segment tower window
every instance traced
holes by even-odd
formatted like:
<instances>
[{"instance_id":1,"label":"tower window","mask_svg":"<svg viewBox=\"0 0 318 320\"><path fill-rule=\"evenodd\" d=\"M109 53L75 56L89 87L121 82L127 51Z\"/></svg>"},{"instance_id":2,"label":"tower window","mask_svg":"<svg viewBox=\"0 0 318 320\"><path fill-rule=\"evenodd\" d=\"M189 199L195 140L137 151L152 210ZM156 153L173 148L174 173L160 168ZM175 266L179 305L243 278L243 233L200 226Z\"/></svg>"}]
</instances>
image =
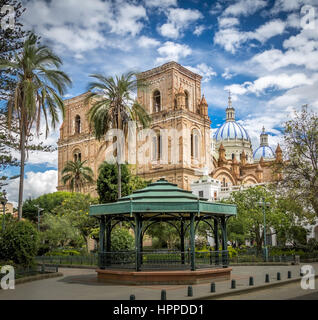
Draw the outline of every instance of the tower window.
<instances>
[{"instance_id":1,"label":"tower window","mask_svg":"<svg viewBox=\"0 0 318 320\"><path fill-rule=\"evenodd\" d=\"M185 105L186 109L189 109L189 95L187 91L185 91Z\"/></svg>"},{"instance_id":2,"label":"tower window","mask_svg":"<svg viewBox=\"0 0 318 320\"><path fill-rule=\"evenodd\" d=\"M202 198L203 198L204 194L203 191L199 191L199 197Z\"/></svg>"},{"instance_id":3,"label":"tower window","mask_svg":"<svg viewBox=\"0 0 318 320\"><path fill-rule=\"evenodd\" d=\"M79 161L81 162L81 154L80 150L76 150L73 155L74 162Z\"/></svg>"},{"instance_id":4,"label":"tower window","mask_svg":"<svg viewBox=\"0 0 318 320\"><path fill-rule=\"evenodd\" d=\"M161 98L160 91L158 90L156 90L153 95L153 111L156 112L160 112L161 110Z\"/></svg>"},{"instance_id":5,"label":"tower window","mask_svg":"<svg viewBox=\"0 0 318 320\"><path fill-rule=\"evenodd\" d=\"M162 151L161 142L161 137L159 133L157 135L152 138L152 160L155 161L160 161L161 157L161 149Z\"/></svg>"},{"instance_id":6,"label":"tower window","mask_svg":"<svg viewBox=\"0 0 318 320\"><path fill-rule=\"evenodd\" d=\"M80 132L81 134L81 119L79 115L76 115L75 120L75 133L79 134Z\"/></svg>"},{"instance_id":7,"label":"tower window","mask_svg":"<svg viewBox=\"0 0 318 320\"><path fill-rule=\"evenodd\" d=\"M197 130L193 130L191 134L191 157L195 159L198 159L199 157L199 132Z\"/></svg>"}]
</instances>

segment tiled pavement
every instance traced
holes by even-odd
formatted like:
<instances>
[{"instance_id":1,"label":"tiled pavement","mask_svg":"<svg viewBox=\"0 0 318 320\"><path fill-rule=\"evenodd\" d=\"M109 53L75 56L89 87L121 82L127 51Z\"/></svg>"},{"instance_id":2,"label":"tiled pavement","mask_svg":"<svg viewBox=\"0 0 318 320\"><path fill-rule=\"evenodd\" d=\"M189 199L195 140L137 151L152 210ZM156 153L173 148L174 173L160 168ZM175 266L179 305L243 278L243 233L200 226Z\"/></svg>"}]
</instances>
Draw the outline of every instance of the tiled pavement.
<instances>
[{"instance_id":1,"label":"tiled pavement","mask_svg":"<svg viewBox=\"0 0 318 320\"><path fill-rule=\"evenodd\" d=\"M31 300L62 300L66 299L111 300L128 300L131 294L134 294L137 300L159 300L162 288L166 290L168 300L180 300L204 298L222 293L232 294L239 290L249 288L249 277L254 276L254 287L260 286L265 284L265 273L270 275L270 284L279 282L276 278L279 271L281 274L281 282L287 281L287 273L290 269L292 273L292 279L298 278L298 286L300 286L300 265L295 266L292 265L288 266L237 266L233 267L232 278L236 280L236 289L231 289L231 280L215 282L216 286L216 294L210 294L210 283L193 285L193 297L187 297L187 285L148 285L143 286L106 284L97 282L95 270L89 269L83 269L61 268L58 270L63 273L63 277L42 280L16 285L15 290L0 290L0 300L18 300L22 299ZM318 263L312 263L317 275L318 273ZM249 298L253 297L253 293L249 293ZM276 290L277 286L271 290ZM270 299L271 295L267 297ZM283 298L282 296L277 298Z\"/></svg>"}]
</instances>

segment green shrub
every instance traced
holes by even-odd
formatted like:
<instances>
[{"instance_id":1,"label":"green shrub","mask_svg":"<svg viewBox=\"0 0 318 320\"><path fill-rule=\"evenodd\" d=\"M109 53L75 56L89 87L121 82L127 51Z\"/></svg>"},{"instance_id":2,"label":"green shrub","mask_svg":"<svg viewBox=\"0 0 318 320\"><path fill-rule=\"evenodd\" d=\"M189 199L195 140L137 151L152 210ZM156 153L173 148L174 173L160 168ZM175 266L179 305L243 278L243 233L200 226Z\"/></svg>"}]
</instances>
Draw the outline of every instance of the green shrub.
<instances>
[{"instance_id":1,"label":"green shrub","mask_svg":"<svg viewBox=\"0 0 318 320\"><path fill-rule=\"evenodd\" d=\"M50 251L46 253L45 252L45 256L77 256L81 254L78 250L70 249L62 249L64 250L60 250Z\"/></svg>"},{"instance_id":2,"label":"green shrub","mask_svg":"<svg viewBox=\"0 0 318 320\"><path fill-rule=\"evenodd\" d=\"M36 229L31 222L27 221L15 221L8 224L4 232L0 236L0 260L12 260L14 263L25 266L31 266L34 262L34 258L38 252L39 242L39 237L38 233Z\"/></svg>"},{"instance_id":3,"label":"green shrub","mask_svg":"<svg viewBox=\"0 0 318 320\"><path fill-rule=\"evenodd\" d=\"M112 230L111 237L111 250L114 251L126 251L133 250L134 248L134 238L127 229L123 228L114 228L116 229Z\"/></svg>"}]
</instances>

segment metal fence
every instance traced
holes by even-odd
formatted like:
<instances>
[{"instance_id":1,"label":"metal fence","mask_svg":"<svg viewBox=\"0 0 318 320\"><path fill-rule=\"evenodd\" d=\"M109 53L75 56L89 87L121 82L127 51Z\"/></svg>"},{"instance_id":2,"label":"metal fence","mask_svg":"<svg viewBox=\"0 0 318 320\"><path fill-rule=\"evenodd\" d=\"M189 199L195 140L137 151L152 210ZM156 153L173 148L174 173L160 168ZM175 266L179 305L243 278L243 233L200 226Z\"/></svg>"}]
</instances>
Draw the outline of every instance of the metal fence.
<instances>
[{"instance_id":1,"label":"metal fence","mask_svg":"<svg viewBox=\"0 0 318 320\"><path fill-rule=\"evenodd\" d=\"M80 256L40 256L36 257L36 262L42 264L67 265L80 265L93 266L97 266L98 264L98 255L96 254L90 254L92 255Z\"/></svg>"},{"instance_id":2,"label":"metal fence","mask_svg":"<svg viewBox=\"0 0 318 320\"><path fill-rule=\"evenodd\" d=\"M140 259L140 270L169 270L173 269L177 270L184 269L191 269L191 254L189 250L183 252L171 250L157 250L155 251L146 251L140 252L139 257L135 251L115 252L105 252L99 253L99 261L98 265L103 268L135 269L137 259ZM202 251L200 252L195 252L195 262L196 268L210 268L228 264L228 251Z\"/></svg>"},{"instance_id":3,"label":"metal fence","mask_svg":"<svg viewBox=\"0 0 318 320\"><path fill-rule=\"evenodd\" d=\"M58 272L58 266L56 266L41 264L42 265L37 265L29 267L25 267L23 268L21 267L15 268L15 278L17 279L29 276L34 276L32 275L51 273Z\"/></svg>"}]
</instances>

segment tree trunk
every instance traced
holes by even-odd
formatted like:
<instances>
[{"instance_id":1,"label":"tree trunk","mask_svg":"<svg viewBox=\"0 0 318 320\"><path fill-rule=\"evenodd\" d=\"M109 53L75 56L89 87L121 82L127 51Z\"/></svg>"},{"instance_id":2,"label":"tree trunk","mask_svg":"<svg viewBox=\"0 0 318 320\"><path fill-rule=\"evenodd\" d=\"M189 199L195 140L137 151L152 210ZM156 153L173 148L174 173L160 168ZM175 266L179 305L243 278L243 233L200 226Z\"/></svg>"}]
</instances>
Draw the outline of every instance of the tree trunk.
<instances>
[{"instance_id":1,"label":"tree trunk","mask_svg":"<svg viewBox=\"0 0 318 320\"><path fill-rule=\"evenodd\" d=\"M24 124L22 124L21 129L21 155L20 174L19 192L18 207L18 220L21 220L22 218L22 213L23 197L24 177L25 157L25 149L26 137L25 128Z\"/></svg>"},{"instance_id":2,"label":"tree trunk","mask_svg":"<svg viewBox=\"0 0 318 320\"><path fill-rule=\"evenodd\" d=\"M117 180L118 186L118 199L122 198L121 197L121 165L118 161L118 182Z\"/></svg>"}]
</instances>

